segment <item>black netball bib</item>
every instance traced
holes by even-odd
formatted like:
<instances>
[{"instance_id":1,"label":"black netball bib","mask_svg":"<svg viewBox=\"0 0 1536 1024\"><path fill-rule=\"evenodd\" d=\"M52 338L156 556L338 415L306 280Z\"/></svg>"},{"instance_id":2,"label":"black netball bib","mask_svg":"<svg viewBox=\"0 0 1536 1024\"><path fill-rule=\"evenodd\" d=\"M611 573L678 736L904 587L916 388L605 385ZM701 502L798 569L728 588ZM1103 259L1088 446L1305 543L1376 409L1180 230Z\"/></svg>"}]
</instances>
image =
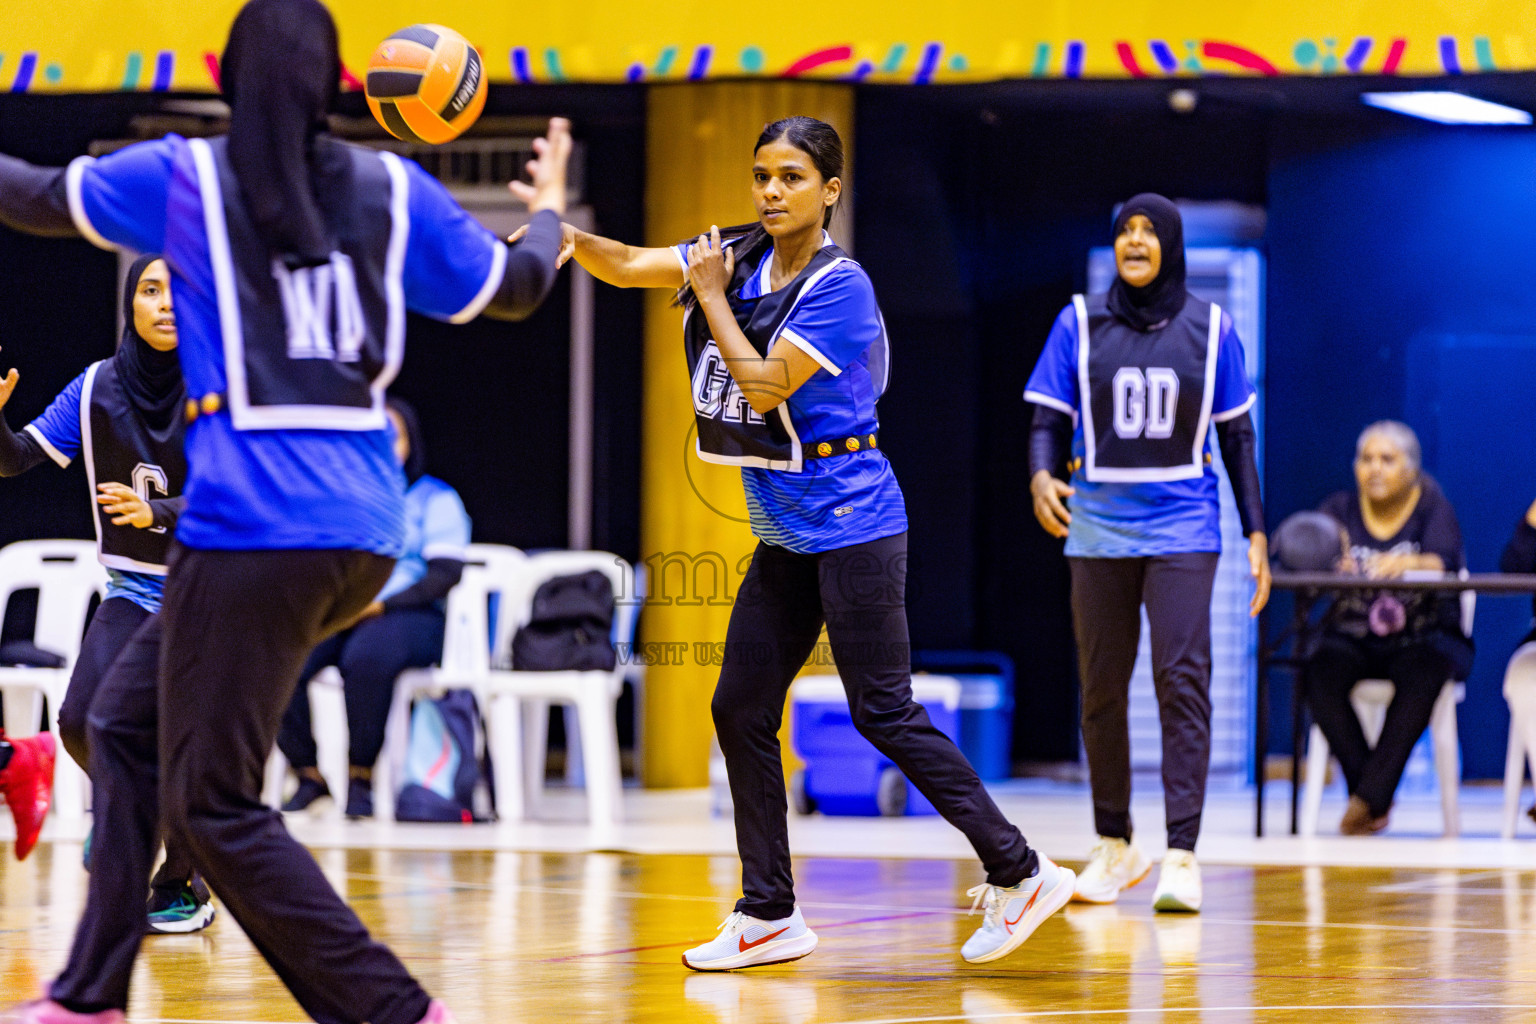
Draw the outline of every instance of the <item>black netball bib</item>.
<instances>
[{"instance_id":1,"label":"black netball bib","mask_svg":"<svg viewBox=\"0 0 1536 1024\"><path fill-rule=\"evenodd\" d=\"M1078 372L1085 454L1083 471L1087 480L1098 482L1169 481L1198 478L1204 471L1204 448L1211 417L1221 320L1220 307L1189 296L1182 311L1161 328L1142 333L1110 314L1103 296L1073 297L1079 333Z\"/></svg>"},{"instance_id":2,"label":"black netball bib","mask_svg":"<svg viewBox=\"0 0 1536 1024\"><path fill-rule=\"evenodd\" d=\"M695 306L685 317L685 345L691 379L697 426L696 452L707 462L799 472L802 467L802 439L797 436L785 402L765 416L752 409L711 335L706 315ZM771 247L754 263L737 262L726 292L738 325L760 355L767 355L802 297L827 274L849 258L835 243L824 246L790 284L754 299L741 298L741 289L774 255ZM765 390L787 387L787 372L782 379L767 379L760 383Z\"/></svg>"},{"instance_id":3,"label":"black netball bib","mask_svg":"<svg viewBox=\"0 0 1536 1024\"><path fill-rule=\"evenodd\" d=\"M317 197L334 239L329 263L292 269L274 258L255 232L227 157L226 139L192 140L217 296L231 415L236 429L304 429L376 430L384 428L383 391L398 370L403 350L405 315L402 275L408 229L408 183L397 157L344 147L354 166L346 184Z\"/></svg>"},{"instance_id":4,"label":"black netball bib","mask_svg":"<svg viewBox=\"0 0 1536 1024\"><path fill-rule=\"evenodd\" d=\"M172 534L164 527L139 528L111 523L112 516L95 501L97 482L124 483L145 501L174 497L182 493L186 476L183 418L174 415L165 430L152 430L144 421L122 385L112 359L93 364L85 374L80 401L82 447L102 564L114 569L164 575Z\"/></svg>"}]
</instances>

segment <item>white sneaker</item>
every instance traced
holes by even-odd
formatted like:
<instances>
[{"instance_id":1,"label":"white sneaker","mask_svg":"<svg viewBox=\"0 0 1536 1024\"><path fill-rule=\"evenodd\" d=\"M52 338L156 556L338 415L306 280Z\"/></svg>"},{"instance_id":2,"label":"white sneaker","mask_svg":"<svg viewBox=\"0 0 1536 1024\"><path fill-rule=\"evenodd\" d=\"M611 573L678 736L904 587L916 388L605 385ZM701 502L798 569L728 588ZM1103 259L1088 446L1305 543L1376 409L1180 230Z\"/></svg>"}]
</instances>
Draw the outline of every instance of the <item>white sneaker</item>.
<instances>
[{"instance_id":1,"label":"white sneaker","mask_svg":"<svg viewBox=\"0 0 1536 1024\"><path fill-rule=\"evenodd\" d=\"M1154 910L1162 912L1198 912L1201 908L1203 893L1200 868L1193 854L1189 851L1170 849L1164 857L1153 904Z\"/></svg>"},{"instance_id":2,"label":"white sneaker","mask_svg":"<svg viewBox=\"0 0 1536 1024\"><path fill-rule=\"evenodd\" d=\"M1011 887L999 887L984 883L969 890L966 894L974 898L972 913L985 902L984 923L963 945L960 955L970 963L985 963L1004 957L1024 942L1039 924L1065 906L1074 890L1075 876L1071 870L1059 866L1037 850L1038 868L1034 875Z\"/></svg>"},{"instance_id":3,"label":"white sneaker","mask_svg":"<svg viewBox=\"0 0 1536 1024\"><path fill-rule=\"evenodd\" d=\"M1074 901L1098 904L1115 903L1121 891L1137 885L1147 877L1153 867L1150 858L1130 840L1100 836L1093 848L1087 864L1078 876L1072 897Z\"/></svg>"},{"instance_id":4,"label":"white sneaker","mask_svg":"<svg viewBox=\"0 0 1536 1024\"><path fill-rule=\"evenodd\" d=\"M817 937L806 925L797 907L790 917L771 921L757 919L740 912L732 912L719 927L720 934L712 941L686 951L681 958L685 966L698 971L717 971L790 962L808 956L817 947Z\"/></svg>"}]
</instances>

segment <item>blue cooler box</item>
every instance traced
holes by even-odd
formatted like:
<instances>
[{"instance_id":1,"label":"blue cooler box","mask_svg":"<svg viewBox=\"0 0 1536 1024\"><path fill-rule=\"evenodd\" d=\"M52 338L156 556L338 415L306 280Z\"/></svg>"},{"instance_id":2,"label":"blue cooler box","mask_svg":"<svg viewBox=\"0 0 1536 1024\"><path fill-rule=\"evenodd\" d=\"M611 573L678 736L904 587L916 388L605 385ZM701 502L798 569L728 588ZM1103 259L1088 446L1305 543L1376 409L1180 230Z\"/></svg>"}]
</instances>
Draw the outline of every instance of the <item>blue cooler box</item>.
<instances>
[{"instance_id":1,"label":"blue cooler box","mask_svg":"<svg viewBox=\"0 0 1536 1024\"><path fill-rule=\"evenodd\" d=\"M999 652L947 651L920 651L912 653L914 670L939 672L958 680L961 688L959 747L984 781L1006 780L1012 776L1012 721L1014 709L1014 673L1011 659Z\"/></svg>"},{"instance_id":2,"label":"blue cooler box","mask_svg":"<svg viewBox=\"0 0 1536 1024\"><path fill-rule=\"evenodd\" d=\"M900 772L891 761L879 753L854 727L846 696L839 676L804 676L792 685L792 745L806 766L791 782L793 804L802 814L818 810L827 815L905 815L936 814L934 807ZM914 698L923 705L934 725L954 740L961 731L961 684L952 677L919 675L912 678Z\"/></svg>"}]
</instances>

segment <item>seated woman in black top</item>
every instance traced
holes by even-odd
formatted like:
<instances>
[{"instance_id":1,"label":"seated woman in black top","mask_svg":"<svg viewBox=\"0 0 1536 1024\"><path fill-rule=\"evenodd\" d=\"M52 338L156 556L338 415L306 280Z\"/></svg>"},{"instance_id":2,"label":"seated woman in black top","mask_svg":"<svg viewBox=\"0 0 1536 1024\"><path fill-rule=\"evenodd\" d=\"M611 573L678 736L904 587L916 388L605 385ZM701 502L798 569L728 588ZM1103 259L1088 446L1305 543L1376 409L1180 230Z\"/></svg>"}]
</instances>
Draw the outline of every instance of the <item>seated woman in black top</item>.
<instances>
[{"instance_id":1,"label":"seated woman in black top","mask_svg":"<svg viewBox=\"0 0 1536 1024\"><path fill-rule=\"evenodd\" d=\"M1511 730L1521 727L1530 716L1536 716L1536 619L1533 627L1518 645L1507 666L1503 691L1511 713ZM1536 503L1533 503L1518 523L1501 556L1500 572L1528 574L1536 573ZM1536 820L1536 804L1527 811Z\"/></svg>"},{"instance_id":2,"label":"seated woman in black top","mask_svg":"<svg viewBox=\"0 0 1536 1024\"><path fill-rule=\"evenodd\" d=\"M1341 593L1324 618L1322 635L1307 667L1308 702L1341 767L1351 796L1339 830L1346 835L1372 834L1386 827L1393 797L1412 749L1429 722L1436 700L1448 678L1464 679L1470 668L1473 647L1460 628L1459 599L1452 593L1380 590ZM1390 580L1411 571L1460 571L1465 564L1460 530L1454 510L1434 480L1420 470L1421 448L1413 431L1401 422L1382 421L1369 425L1359 436L1355 461L1356 491L1332 494L1319 508L1339 521L1347 534L1347 552L1339 563L1339 571ZM1355 683L1362 678L1388 678L1396 688L1374 750L1367 742L1349 695Z\"/></svg>"}]
</instances>

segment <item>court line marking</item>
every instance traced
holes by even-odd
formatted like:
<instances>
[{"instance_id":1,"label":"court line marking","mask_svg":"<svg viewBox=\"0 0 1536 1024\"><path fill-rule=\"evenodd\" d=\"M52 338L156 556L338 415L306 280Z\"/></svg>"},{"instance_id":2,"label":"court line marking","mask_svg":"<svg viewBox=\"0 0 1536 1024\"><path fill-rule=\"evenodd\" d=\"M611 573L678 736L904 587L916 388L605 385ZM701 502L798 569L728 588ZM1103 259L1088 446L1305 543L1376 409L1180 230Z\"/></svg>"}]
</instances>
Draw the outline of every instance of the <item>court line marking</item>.
<instances>
[{"instance_id":1,"label":"court line marking","mask_svg":"<svg viewBox=\"0 0 1536 1024\"><path fill-rule=\"evenodd\" d=\"M1384 924L1359 922L1323 922L1228 919L1202 915L1198 918L1203 925L1239 927L1314 928L1435 934L1500 935L1527 934L1530 928L1503 928L1438 925ZM969 916L972 912L962 907L925 907L880 905L865 903L839 903L799 900L798 904L804 908L886 912L894 914ZM718 903L733 902L730 898L616 890L604 894L606 899L650 899ZM564 888L514 884L510 888L519 892L559 895L590 896L591 890L583 888ZM424 879L341 872L342 877L399 884L422 886ZM474 882L445 881L425 883L434 888L503 891L505 886ZM1122 915L1118 918L1123 922L1153 922L1159 918L1150 914Z\"/></svg>"},{"instance_id":2,"label":"court line marking","mask_svg":"<svg viewBox=\"0 0 1536 1024\"><path fill-rule=\"evenodd\" d=\"M1410 1004L1269 1005L1259 1004L1246 1006L1162 1007L1068 1010L1030 1010L955 1014L951 1015L845 1020L834 1024L935 1024L948 1021L1015 1020L1062 1018L1084 1018L1117 1015L1240 1013L1313 1013L1317 1011L1364 1011L1409 1010L1427 1014L1455 1010L1536 1010L1536 1004L1447 1004L1431 1005L1417 1003Z\"/></svg>"}]
</instances>

